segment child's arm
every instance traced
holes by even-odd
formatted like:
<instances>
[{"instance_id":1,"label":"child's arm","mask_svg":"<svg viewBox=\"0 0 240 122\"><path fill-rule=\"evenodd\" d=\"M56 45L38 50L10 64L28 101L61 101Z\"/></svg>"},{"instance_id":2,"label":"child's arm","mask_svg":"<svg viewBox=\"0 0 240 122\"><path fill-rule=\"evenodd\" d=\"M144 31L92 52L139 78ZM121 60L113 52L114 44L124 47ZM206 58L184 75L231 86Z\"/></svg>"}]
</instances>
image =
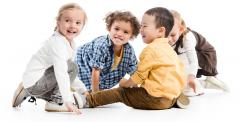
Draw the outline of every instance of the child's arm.
<instances>
[{"instance_id":1,"label":"child's arm","mask_svg":"<svg viewBox=\"0 0 240 122\"><path fill-rule=\"evenodd\" d=\"M131 51L126 55L130 55L131 58L130 58L128 66L127 73L131 75L135 72L137 67L137 61L138 63L137 58L136 56L133 48L131 48Z\"/></svg>"},{"instance_id":2,"label":"child's arm","mask_svg":"<svg viewBox=\"0 0 240 122\"><path fill-rule=\"evenodd\" d=\"M72 94L70 88L70 80L69 75L67 71L68 71L68 66L67 62L68 58L68 52L64 43L61 43L61 41L58 41L54 40L54 42L59 42L57 43L51 43L50 48L51 59L53 63L54 71L58 86L64 102L64 104L67 108L69 112L74 112L77 114L81 114L80 109L79 109L75 106L73 104Z\"/></svg>"},{"instance_id":3,"label":"child's arm","mask_svg":"<svg viewBox=\"0 0 240 122\"><path fill-rule=\"evenodd\" d=\"M195 93L196 88L195 90L195 85L194 80L195 80L198 68L198 59L196 49L195 50L197 40L196 39L192 33L188 33L186 37L186 39L183 44L186 50L187 50L186 54L189 64L187 65L189 65L188 76L187 82L188 84L194 91Z\"/></svg>"},{"instance_id":4,"label":"child's arm","mask_svg":"<svg viewBox=\"0 0 240 122\"><path fill-rule=\"evenodd\" d=\"M197 53L196 49L195 49L197 41L193 34L192 33L188 33L186 36L186 39L183 44L186 51L186 53L187 59L189 64L186 65L189 65L189 70L186 72L190 75L193 75L195 77L197 73L199 67Z\"/></svg>"},{"instance_id":5,"label":"child's arm","mask_svg":"<svg viewBox=\"0 0 240 122\"><path fill-rule=\"evenodd\" d=\"M92 68L92 81L91 85L92 89L92 92L95 92L99 91L99 87L100 73L100 69L94 68Z\"/></svg>"}]
</instances>

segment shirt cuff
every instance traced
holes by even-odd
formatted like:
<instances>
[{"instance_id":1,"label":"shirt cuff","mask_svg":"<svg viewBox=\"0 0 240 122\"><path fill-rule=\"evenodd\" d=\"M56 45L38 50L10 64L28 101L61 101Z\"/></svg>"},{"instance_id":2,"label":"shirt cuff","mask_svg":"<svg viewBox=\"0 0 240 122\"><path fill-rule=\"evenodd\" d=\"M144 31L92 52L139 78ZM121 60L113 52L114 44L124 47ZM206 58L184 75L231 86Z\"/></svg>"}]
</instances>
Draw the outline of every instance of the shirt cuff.
<instances>
[{"instance_id":1,"label":"shirt cuff","mask_svg":"<svg viewBox=\"0 0 240 122\"><path fill-rule=\"evenodd\" d=\"M141 78L141 75L139 73L135 72L131 77L131 79L134 83L138 84L142 84L144 80L142 76Z\"/></svg>"},{"instance_id":2,"label":"shirt cuff","mask_svg":"<svg viewBox=\"0 0 240 122\"><path fill-rule=\"evenodd\" d=\"M63 102L72 102L73 104L74 100L73 95L71 91L69 90L67 94L63 95L62 94L63 100Z\"/></svg>"}]
</instances>

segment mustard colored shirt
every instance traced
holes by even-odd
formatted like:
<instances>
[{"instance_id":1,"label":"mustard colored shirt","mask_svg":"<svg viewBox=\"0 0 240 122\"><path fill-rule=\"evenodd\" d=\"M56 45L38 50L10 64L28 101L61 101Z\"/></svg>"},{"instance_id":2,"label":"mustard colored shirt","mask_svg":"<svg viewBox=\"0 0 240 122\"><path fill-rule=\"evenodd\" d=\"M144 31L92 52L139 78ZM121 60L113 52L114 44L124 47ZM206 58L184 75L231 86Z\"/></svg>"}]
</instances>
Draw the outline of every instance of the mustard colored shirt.
<instances>
[{"instance_id":1,"label":"mustard colored shirt","mask_svg":"<svg viewBox=\"0 0 240 122\"><path fill-rule=\"evenodd\" d=\"M114 53L114 62L112 66L111 70L115 70L119 64L122 58L123 54L123 48L125 47L122 47L120 51L120 56L118 56L118 55Z\"/></svg>"},{"instance_id":2,"label":"mustard colored shirt","mask_svg":"<svg viewBox=\"0 0 240 122\"><path fill-rule=\"evenodd\" d=\"M131 76L131 78L135 83L140 84L141 84L141 87L145 88L148 93L152 96L157 97L164 97L170 99L177 98L183 90L186 79L185 71L184 70L184 66L180 61L177 55L173 49L168 43L168 39L166 38L160 38L156 39L146 47L145 47L140 55L140 60L138 64L136 72Z\"/></svg>"}]
</instances>

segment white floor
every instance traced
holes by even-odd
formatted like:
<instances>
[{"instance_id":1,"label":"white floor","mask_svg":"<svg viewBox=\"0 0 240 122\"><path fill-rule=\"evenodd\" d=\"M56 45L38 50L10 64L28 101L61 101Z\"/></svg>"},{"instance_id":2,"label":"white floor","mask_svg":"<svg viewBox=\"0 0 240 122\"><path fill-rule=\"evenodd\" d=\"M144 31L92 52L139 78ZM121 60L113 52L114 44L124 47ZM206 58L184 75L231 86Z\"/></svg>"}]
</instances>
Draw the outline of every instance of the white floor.
<instances>
[{"instance_id":1,"label":"white floor","mask_svg":"<svg viewBox=\"0 0 240 122\"><path fill-rule=\"evenodd\" d=\"M224 93L220 91L212 90L207 90L205 94L201 96L195 97L191 97L191 106L187 109L180 109L174 108L166 110L137 110L126 106L120 103L113 104L91 109L82 109L82 115L77 115L70 113L50 113L44 111L44 106L45 102L41 100L37 100L37 105L24 101L20 108L11 108L12 90L5 91L9 95L5 95L5 93L1 92L0 117L0 122L51 122L55 121L60 122L87 122L96 121L100 122L131 121L129 120L138 121L158 121L177 122L175 121L184 122L206 121L219 122L226 122L231 120L236 122L240 120L236 111L240 109L239 104L240 101L237 98L236 94L228 93Z\"/></svg>"},{"instance_id":2,"label":"white floor","mask_svg":"<svg viewBox=\"0 0 240 122\"><path fill-rule=\"evenodd\" d=\"M98 0L70 0L80 4L86 11L88 15L88 22L77 42L78 44L83 43L103 34L106 34L105 25L103 19L106 13L115 10L130 10L141 20L144 11L152 7L161 6L180 11L189 26L197 31L202 33L217 49L219 78L223 80L230 88L230 93L224 93L217 91L209 90L202 96L191 98L191 106L187 109L180 109L156 110L152 111L132 109L120 103L92 109L83 109L82 114L78 116L70 113L49 113L44 111L44 101L38 100L36 106L25 101L21 108L15 109L11 108L12 97L13 93L21 79L25 68L32 54L37 51L42 43L51 35L55 26L55 18L59 7L65 3L69 2L69 0L60 0L42 1L24 0L19 1L13 0L2 0L0 6L0 15L2 15L0 25L1 42L0 47L0 100L0 122L91 122L113 122L117 121L126 122L132 121L157 122L230 122L240 122L239 109L240 111L240 84L239 75L240 63L239 54L240 50L239 45L239 27L240 18L238 15L239 7L237 1L231 0L214 1L206 0L195 0L197 1L187 0L182 1L176 0L140 0L136 1L124 0ZM142 41L140 36L135 40L131 42L135 49L138 57L143 47Z\"/></svg>"}]
</instances>

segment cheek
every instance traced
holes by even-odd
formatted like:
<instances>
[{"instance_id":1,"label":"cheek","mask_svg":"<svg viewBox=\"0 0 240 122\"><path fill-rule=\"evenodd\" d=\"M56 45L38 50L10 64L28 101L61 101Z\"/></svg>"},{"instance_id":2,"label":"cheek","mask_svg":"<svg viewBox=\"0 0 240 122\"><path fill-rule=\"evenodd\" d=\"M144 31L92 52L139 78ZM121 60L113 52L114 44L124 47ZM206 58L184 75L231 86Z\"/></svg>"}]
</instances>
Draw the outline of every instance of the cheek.
<instances>
[{"instance_id":1,"label":"cheek","mask_svg":"<svg viewBox=\"0 0 240 122\"><path fill-rule=\"evenodd\" d=\"M179 33L178 34L177 33L175 37L174 35L174 41L177 41L178 40L180 36Z\"/></svg>"},{"instance_id":2,"label":"cheek","mask_svg":"<svg viewBox=\"0 0 240 122\"><path fill-rule=\"evenodd\" d=\"M172 45L176 42L175 41L174 37L170 36L169 38L168 36L169 44Z\"/></svg>"},{"instance_id":3,"label":"cheek","mask_svg":"<svg viewBox=\"0 0 240 122\"><path fill-rule=\"evenodd\" d=\"M111 37L112 36L115 34L115 31L111 29L110 31L109 29L109 33Z\"/></svg>"},{"instance_id":4,"label":"cheek","mask_svg":"<svg viewBox=\"0 0 240 122\"><path fill-rule=\"evenodd\" d=\"M177 36L173 36L175 37L172 37L172 42L176 42L177 38Z\"/></svg>"},{"instance_id":5,"label":"cheek","mask_svg":"<svg viewBox=\"0 0 240 122\"><path fill-rule=\"evenodd\" d=\"M124 37L128 40L134 35L128 34L128 35Z\"/></svg>"},{"instance_id":6,"label":"cheek","mask_svg":"<svg viewBox=\"0 0 240 122\"><path fill-rule=\"evenodd\" d=\"M175 44L174 43L173 39L169 39L169 44L171 45Z\"/></svg>"}]
</instances>

